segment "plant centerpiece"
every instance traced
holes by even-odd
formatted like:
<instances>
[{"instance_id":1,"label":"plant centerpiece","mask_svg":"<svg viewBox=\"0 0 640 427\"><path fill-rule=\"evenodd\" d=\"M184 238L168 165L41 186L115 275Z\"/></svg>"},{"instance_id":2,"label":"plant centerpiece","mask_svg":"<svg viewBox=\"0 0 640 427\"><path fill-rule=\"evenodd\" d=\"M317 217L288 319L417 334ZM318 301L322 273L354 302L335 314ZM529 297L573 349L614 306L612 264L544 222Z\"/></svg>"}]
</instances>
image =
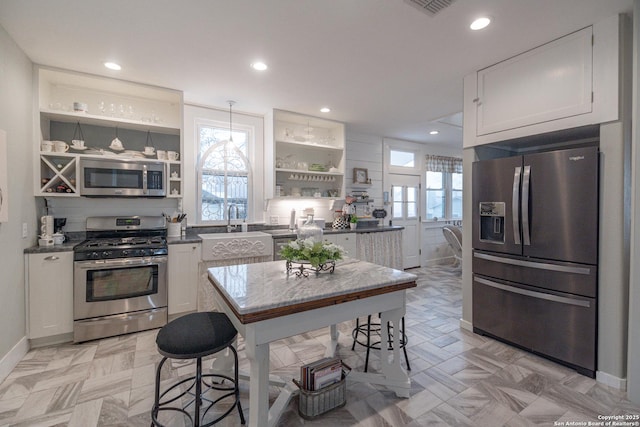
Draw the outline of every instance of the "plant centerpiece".
<instances>
[{"instance_id":1,"label":"plant centerpiece","mask_svg":"<svg viewBox=\"0 0 640 427\"><path fill-rule=\"evenodd\" d=\"M318 242L311 238L303 239L299 239L290 242L281 249L280 256L286 260L287 273L294 271L298 277L307 277L311 270L317 274L324 271L333 273L335 266L335 261L342 259L345 252L341 246L332 243L324 242Z\"/></svg>"},{"instance_id":2,"label":"plant centerpiece","mask_svg":"<svg viewBox=\"0 0 640 427\"><path fill-rule=\"evenodd\" d=\"M358 217L354 214L350 217L349 221L350 223L350 227L352 230L357 228Z\"/></svg>"}]
</instances>

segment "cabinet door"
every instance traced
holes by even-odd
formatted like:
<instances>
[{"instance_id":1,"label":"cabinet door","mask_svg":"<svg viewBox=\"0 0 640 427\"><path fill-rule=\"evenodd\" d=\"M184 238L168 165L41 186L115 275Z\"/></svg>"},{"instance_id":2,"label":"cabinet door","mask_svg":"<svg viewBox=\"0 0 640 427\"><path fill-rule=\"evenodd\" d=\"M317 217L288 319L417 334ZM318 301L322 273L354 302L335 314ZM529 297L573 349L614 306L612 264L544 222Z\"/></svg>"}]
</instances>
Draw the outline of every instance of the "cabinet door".
<instances>
[{"instance_id":1,"label":"cabinet door","mask_svg":"<svg viewBox=\"0 0 640 427\"><path fill-rule=\"evenodd\" d=\"M587 113L592 111L592 27L588 27L478 72L477 123L477 136Z\"/></svg>"},{"instance_id":2,"label":"cabinet door","mask_svg":"<svg viewBox=\"0 0 640 427\"><path fill-rule=\"evenodd\" d=\"M190 243L188 244L179 244L169 245L168 250L168 315L197 310L198 266L200 259L200 243Z\"/></svg>"},{"instance_id":3,"label":"cabinet door","mask_svg":"<svg viewBox=\"0 0 640 427\"><path fill-rule=\"evenodd\" d=\"M343 247L346 251L348 257L353 258L358 258L357 253L356 237L356 233L346 233L342 234L335 234L336 239L335 243L338 245Z\"/></svg>"},{"instance_id":4,"label":"cabinet door","mask_svg":"<svg viewBox=\"0 0 640 427\"><path fill-rule=\"evenodd\" d=\"M54 253L33 254L27 255L28 275L28 299L29 338L33 339L73 332L73 252L56 252Z\"/></svg>"}]
</instances>

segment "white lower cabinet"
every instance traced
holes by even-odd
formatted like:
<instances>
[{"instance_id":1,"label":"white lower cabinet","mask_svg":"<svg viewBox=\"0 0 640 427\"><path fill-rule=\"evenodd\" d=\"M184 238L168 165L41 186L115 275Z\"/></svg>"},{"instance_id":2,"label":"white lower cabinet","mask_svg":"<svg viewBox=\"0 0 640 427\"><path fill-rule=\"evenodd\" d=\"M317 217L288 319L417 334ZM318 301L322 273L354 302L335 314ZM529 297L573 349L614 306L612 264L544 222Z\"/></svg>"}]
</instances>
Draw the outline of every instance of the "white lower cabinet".
<instances>
[{"instance_id":1,"label":"white lower cabinet","mask_svg":"<svg viewBox=\"0 0 640 427\"><path fill-rule=\"evenodd\" d=\"M324 240L338 245L343 247L347 253L347 256L351 258L357 258L357 254L356 233L340 233L336 234L332 234L324 235Z\"/></svg>"},{"instance_id":2,"label":"white lower cabinet","mask_svg":"<svg viewBox=\"0 0 640 427\"><path fill-rule=\"evenodd\" d=\"M28 335L30 339L40 338L73 332L73 252L60 252L31 254L27 254L28 312Z\"/></svg>"},{"instance_id":3,"label":"white lower cabinet","mask_svg":"<svg viewBox=\"0 0 640 427\"><path fill-rule=\"evenodd\" d=\"M173 244L168 246L168 315L192 311L197 310L197 296L199 277L199 266L201 250L201 243L187 243L183 244Z\"/></svg>"}]
</instances>

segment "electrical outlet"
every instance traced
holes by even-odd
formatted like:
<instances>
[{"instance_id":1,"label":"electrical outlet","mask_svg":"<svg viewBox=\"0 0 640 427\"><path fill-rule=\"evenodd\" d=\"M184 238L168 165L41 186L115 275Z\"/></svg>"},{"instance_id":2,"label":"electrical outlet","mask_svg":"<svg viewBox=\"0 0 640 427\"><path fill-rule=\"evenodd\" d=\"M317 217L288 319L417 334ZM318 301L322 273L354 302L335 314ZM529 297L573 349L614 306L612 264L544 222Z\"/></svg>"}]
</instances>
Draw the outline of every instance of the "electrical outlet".
<instances>
[{"instance_id":1,"label":"electrical outlet","mask_svg":"<svg viewBox=\"0 0 640 427\"><path fill-rule=\"evenodd\" d=\"M278 216L270 216L270 225L278 225Z\"/></svg>"},{"instance_id":2,"label":"electrical outlet","mask_svg":"<svg viewBox=\"0 0 640 427\"><path fill-rule=\"evenodd\" d=\"M22 223L22 238L27 238L28 236L28 227L27 223Z\"/></svg>"}]
</instances>

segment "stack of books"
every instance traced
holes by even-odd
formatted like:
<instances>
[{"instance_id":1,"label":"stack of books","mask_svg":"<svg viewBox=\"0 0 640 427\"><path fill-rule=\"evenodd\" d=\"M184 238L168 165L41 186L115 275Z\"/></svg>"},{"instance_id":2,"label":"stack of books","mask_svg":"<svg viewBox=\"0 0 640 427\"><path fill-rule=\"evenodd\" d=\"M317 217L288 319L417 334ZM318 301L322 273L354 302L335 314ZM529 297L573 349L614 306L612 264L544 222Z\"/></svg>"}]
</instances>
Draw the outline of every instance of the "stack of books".
<instances>
[{"instance_id":1,"label":"stack of books","mask_svg":"<svg viewBox=\"0 0 640 427\"><path fill-rule=\"evenodd\" d=\"M343 365L341 359L335 357L331 358L327 357L301 367L301 377L302 389L309 391L316 391L335 383L339 382L342 378L342 367Z\"/></svg>"}]
</instances>

